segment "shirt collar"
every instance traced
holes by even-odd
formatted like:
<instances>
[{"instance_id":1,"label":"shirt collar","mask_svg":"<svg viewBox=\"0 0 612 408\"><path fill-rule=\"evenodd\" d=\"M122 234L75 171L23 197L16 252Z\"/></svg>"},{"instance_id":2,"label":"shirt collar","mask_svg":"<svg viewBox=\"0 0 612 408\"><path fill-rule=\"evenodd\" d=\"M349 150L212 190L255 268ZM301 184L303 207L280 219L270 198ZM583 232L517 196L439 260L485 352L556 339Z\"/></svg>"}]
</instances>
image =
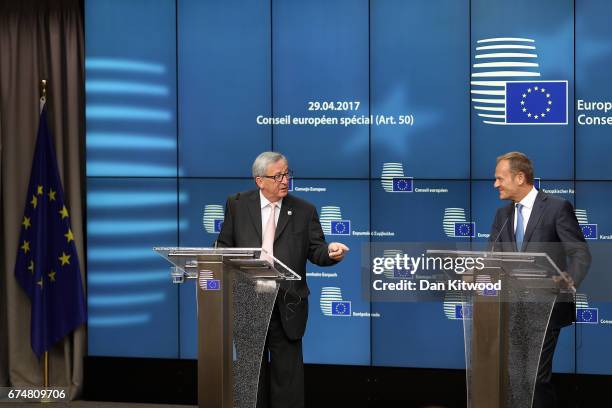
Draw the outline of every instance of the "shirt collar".
<instances>
[{"instance_id":1,"label":"shirt collar","mask_svg":"<svg viewBox=\"0 0 612 408\"><path fill-rule=\"evenodd\" d=\"M534 205L538 192L538 190L534 187L532 187L531 191L519 202L521 205L527 208L532 209Z\"/></svg>"},{"instance_id":2,"label":"shirt collar","mask_svg":"<svg viewBox=\"0 0 612 408\"><path fill-rule=\"evenodd\" d=\"M270 201L265 197L261 191L262 190L259 190L260 200L261 209L262 209L270 204ZM282 202L283 199L281 197L281 199L274 203L277 208L281 208Z\"/></svg>"}]
</instances>

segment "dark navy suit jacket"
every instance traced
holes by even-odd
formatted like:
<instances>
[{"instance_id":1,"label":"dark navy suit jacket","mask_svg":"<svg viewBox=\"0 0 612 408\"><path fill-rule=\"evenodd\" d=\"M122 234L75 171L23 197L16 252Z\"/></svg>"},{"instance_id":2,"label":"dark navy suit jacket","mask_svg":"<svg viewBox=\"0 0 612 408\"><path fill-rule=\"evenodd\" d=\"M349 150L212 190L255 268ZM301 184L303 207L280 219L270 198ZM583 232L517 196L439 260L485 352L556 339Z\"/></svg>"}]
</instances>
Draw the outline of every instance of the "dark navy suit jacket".
<instances>
[{"instance_id":1,"label":"dark navy suit jacket","mask_svg":"<svg viewBox=\"0 0 612 408\"><path fill-rule=\"evenodd\" d=\"M328 256L328 245L325 240L316 209L312 204L291 195L283 198L276 230L273 250L274 256L302 277L301 281L282 282L277 301L284 331L290 339L296 340L302 337L305 331L308 313L308 303L307 298L310 293L306 281L306 260L323 267L337 263ZM217 242L220 247L262 247L262 231L261 208L259 190L252 190L231 196L226 200L225 217Z\"/></svg>"},{"instance_id":2,"label":"dark navy suit jacket","mask_svg":"<svg viewBox=\"0 0 612 408\"><path fill-rule=\"evenodd\" d=\"M560 269L570 274L578 287L586 275L591 262L591 256L583 234L575 215L572 205L564 199L538 192L526 229L521 252L546 252ZM494 246L494 250L509 252L517 250L514 229L514 202L498 209L493 223L489 240ZM572 323L575 319L575 304L567 299L560 298L554 307L549 326L555 328L566 326Z\"/></svg>"}]
</instances>

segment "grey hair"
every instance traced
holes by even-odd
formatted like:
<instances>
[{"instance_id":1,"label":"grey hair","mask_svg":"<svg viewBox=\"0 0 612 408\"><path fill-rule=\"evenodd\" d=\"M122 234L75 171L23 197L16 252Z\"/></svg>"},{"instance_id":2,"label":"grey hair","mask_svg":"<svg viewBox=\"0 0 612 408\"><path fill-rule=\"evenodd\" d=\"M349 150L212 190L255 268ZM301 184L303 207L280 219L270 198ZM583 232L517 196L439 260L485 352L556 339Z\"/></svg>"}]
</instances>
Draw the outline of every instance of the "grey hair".
<instances>
[{"instance_id":1,"label":"grey hair","mask_svg":"<svg viewBox=\"0 0 612 408\"><path fill-rule=\"evenodd\" d=\"M266 175L266 170L269 165L277 162L281 160L288 162L285 156L280 153L270 151L266 151L257 156L252 166L252 173L253 177L261 177Z\"/></svg>"}]
</instances>

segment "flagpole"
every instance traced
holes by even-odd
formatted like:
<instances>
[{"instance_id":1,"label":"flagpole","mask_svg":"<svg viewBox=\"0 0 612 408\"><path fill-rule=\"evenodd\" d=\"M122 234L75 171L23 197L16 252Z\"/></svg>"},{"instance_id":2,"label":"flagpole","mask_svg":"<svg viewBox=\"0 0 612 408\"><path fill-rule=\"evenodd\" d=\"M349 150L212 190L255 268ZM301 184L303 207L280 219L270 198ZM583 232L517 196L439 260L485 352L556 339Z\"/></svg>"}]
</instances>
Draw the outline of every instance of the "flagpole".
<instances>
[{"instance_id":1,"label":"flagpole","mask_svg":"<svg viewBox=\"0 0 612 408\"><path fill-rule=\"evenodd\" d=\"M44 354L44 382L43 386L46 388L48 388L49 384L49 368L48 353L47 350Z\"/></svg>"},{"instance_id":2,"label":"flagpole","mask_svg":"<svg viewBox=\"0 0 612 408\"><path fill-rule=\"evenodd\" d=\"M43 380L43 385L45 388L49 388L49 366L48 351L45 351L44 354ZM40 108L41 112L46 101L47 91L47 79L42 79L41 82L41 91L42 95L40 99Z\"/></svg>"}]
</instances>

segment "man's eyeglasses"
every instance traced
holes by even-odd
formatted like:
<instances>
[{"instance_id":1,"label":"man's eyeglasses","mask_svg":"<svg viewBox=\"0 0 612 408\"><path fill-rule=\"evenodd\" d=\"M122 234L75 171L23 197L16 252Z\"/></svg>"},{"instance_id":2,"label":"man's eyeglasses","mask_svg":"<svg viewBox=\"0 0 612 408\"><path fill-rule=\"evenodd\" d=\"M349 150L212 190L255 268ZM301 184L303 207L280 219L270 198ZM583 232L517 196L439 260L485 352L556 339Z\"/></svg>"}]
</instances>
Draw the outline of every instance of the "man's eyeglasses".
<instances>
[{"instance_id":1,"label":"man's eyeglasses","mask_svg":"<svg viewBox=\"0 0 612 408\"><path fill-rule=\"evenodd\" d=\"M288 181L290 179L293 177L293 171L291 170L289 170L285 173L278 174L271 176L266 176L268 175L260 176L262 178L268 178L272 179L276 182L280 183L286 176Z\"/></svg>"}]
</instances>

